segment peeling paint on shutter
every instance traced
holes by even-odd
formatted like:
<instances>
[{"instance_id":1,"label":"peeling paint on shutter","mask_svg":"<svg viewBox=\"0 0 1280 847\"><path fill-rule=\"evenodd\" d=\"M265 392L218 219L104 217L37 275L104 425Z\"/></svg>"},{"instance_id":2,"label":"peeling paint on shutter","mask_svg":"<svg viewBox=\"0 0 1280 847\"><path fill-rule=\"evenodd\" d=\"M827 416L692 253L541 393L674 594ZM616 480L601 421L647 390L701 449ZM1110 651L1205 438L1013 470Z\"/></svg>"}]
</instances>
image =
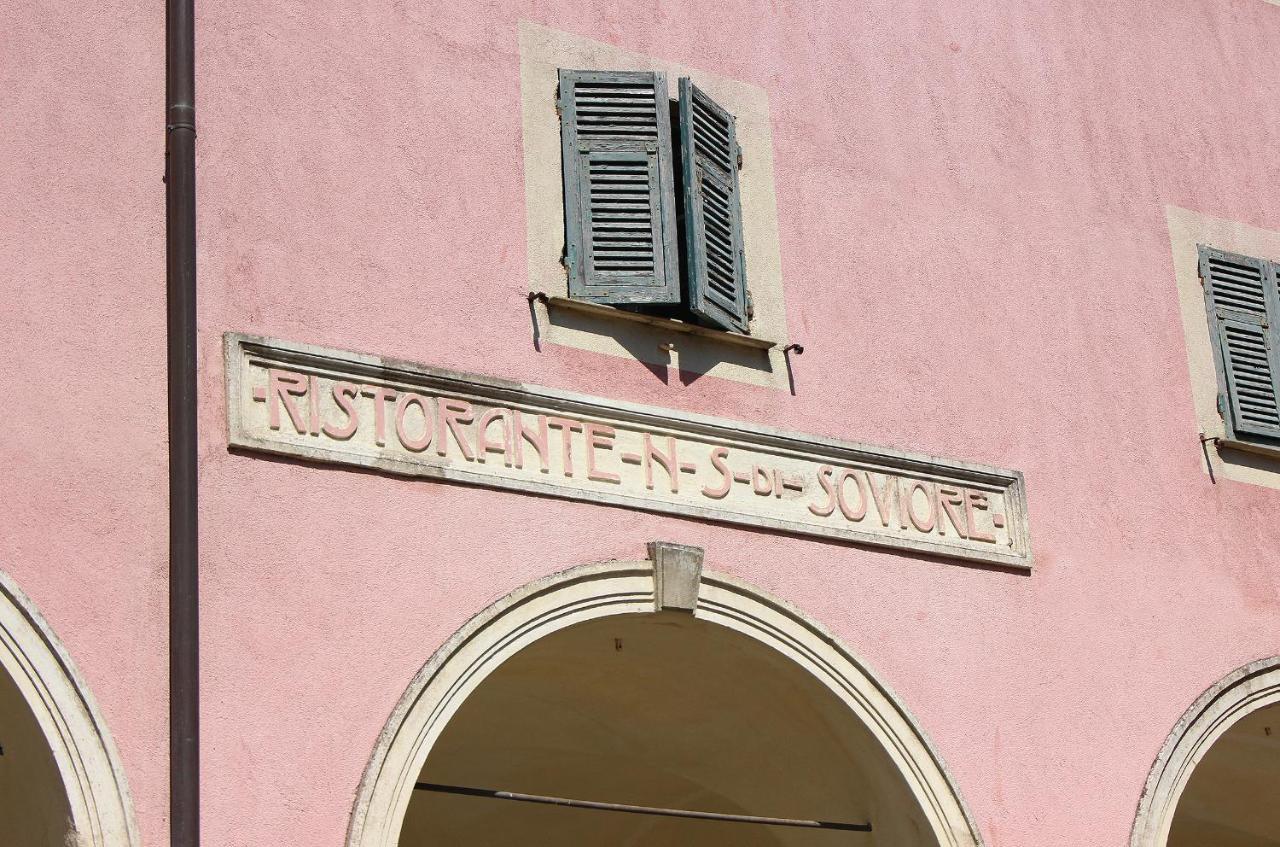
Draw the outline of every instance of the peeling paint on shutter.
<instances>
[{"instance_id":1,"label":"peeling paint on shutter","mask_svg":"<svg viewBox=\"0 0 1280 847\"><path fill-rule=\"evenodd\" d=\"M734 117L694 85L688 77L679 79L679 111L684 197L684 227L689 303L692 312L720 328L742 332L749 331L748 307L738 171L738 152Z\"/></svg>"},{"instance_id":2,"label":"peeling paint on shutter","mask_svg":"<svg viewBox=\"0 0 1280 847\"><path fill-rule=\"evenodd\" d=\"M1200 251L1200 273L1205 286L1208 311L1219 374L1219 383L1227 401L1222 404L1229 435L1259 436L1280 438L1280 406L1276 378L1280 373L1280 346L1277 341L1280 292L1277 288L1277 267L1269 262L1201 246Z\"/></svg>"},{"instance_id":3,"label":"peeling paint on shutter","mask_svg":"<svg viewBox=\"0 0 1280 847\"><path fill-rule=\"evenodd\" d=\"M681 301L675 230L675 211L670 122L666 77L663 73L560 70L559 74L565 202L566 252L570 297L606 304L672 304Z\"/></svg>"}]
</instances>

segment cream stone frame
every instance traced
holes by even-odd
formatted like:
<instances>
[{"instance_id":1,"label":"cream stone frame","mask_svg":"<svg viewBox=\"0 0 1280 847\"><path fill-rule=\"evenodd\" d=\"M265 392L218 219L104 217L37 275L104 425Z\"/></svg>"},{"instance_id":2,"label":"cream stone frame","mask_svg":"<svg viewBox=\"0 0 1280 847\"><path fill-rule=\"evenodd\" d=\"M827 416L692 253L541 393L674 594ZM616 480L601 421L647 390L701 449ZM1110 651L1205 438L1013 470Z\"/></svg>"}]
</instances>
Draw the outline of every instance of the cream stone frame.
<instances>
[{"instance_id":1,"label":"cream stone frame","mask_svg":"<svg viewBox=\"0 0 1280 847\"><path fill-rule=\"evenodd\" d=\"M768 96L761 88L524 21L519 23L519 38L529 291L552 298L531 301L539 341L642 361L654 366L673 366L685 372L710 375L780 389L789 387L786 358L787 324L783 294ZM556 106L557 72L560 67L587 70L652 70L665 72L672 86L679 76L688 76L734 115L745 165L739 173L748 286L754 303L751 339L773 343L772 348L736 342L728 333L680 331L674 321L637 322L601 309L565 309L555 303L568 295L567 271L561 261L565 238L560 122Z\"/></svg>"},{"instance_id":2,"label":"cream stone frame","mask_svg":"<svg viewBox=\"0 0 1280 847\"><path fill-rule=\"evenodd\" d=\"M1199 275L1199 244L1263 259L1280 260L1280 232L1267 230L1173 206L1166 206L1166 215L1184 335L1198 433L1209 439L1201 452L1201 461L1207 473L1230 480L1280 489L1280 457L1262 452L1246 444L1225 443L1226 426L1217 408L1219 384L1203 288ZM1196 449L1196 433L1188 432L1188 445Z\"/></svg>"},{"instance_id":3,"label":"cream stone frame","mask_svg":"<svg viewBox=\"0 0 1280 847\"><path fill-rule=\"evenodd\" d=\"M1144 786L1131 836L1130 847L1165 847L1180 798L1195 768L1217 740L1242 718L1254 711L1280 702L1280 655L1256 661L1233 672L1207 690L1183 715L1161 749Z\"/></svg>"},{"instance_id":4,"label":"cream stone frame","mask_svg":"<svg viewBox=\"0 0 1280 847\"><path fill-rule=\"evenodd\" d=\"M0 572L0 666L14 681L40 727L57 766L68 801L75 841L67 841L77 847L136 847L141 843L121 762L103 720L88 689L59 640L30 601L4 572Z\"/></svg>"},{"instance_id":5,"label":"cream stone frame","mask_svg":"<svg viewBox=\"0 0 1280 847\"><path fill-rule=\"evenodd\" d=\"M440 647L412 681L381 732L357 793L346 847L397 847L401 826L418 777L432 747L455 712L488 675L526 645L575 623L614 615L652 613L658 606L654 563L647 561L620 561L577 567L521 587L480 613ZM902 703L833 635L792 607L736 579L703 571L696 587L695 617L725 626L772 648L804 668L838 697L881 745L915 799L937 843L946 847L981 847L981 836L938 754Z\"/></svg>"}]
</instances>

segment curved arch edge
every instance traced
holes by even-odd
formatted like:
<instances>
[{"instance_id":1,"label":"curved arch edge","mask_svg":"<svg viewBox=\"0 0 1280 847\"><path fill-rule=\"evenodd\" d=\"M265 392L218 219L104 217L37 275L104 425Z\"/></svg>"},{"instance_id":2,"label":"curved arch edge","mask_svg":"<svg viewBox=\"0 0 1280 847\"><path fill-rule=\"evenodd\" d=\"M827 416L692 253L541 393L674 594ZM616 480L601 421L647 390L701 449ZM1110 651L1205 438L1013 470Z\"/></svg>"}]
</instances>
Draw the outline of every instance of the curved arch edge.
<instances>
[{"instance_id":1,"label":"curved arch edge","mask_svg":"<svg viewBox=\"0 0 1280 847\"><path fill-rule=\"evenodd\" d=\"M1130 847L1165 847L1179 800L1196 766L1213 744L1239 720L1254 711L1280 702L1280 656L1271 656L1250 663L1232 672L1204 692L1182 715L1165 741L1154 762L1143 789L1131 834Z\"/></svg>"},{"instance_id":2,"label":"curved arch edge","mask_svg":"<svg viewBox=\"0 0 1280 847\"><path fill-rule=\"evenodd\" d=\"M133 813L133 804L119 755L91 691L60 640L32 602L7 573L0 571L0 665L14 680L40 726L51 749L67 795L78 844L87 847L139 847L141 840Z\"/></svg>"},{"instance_id":3,"label":"curved arch edge","mask_svg":"<svg viewBox=\"0 0 1280 847\"><path fill-rule=\"evenodd\" d=\"M655 573L651 561L615 561L576 567L537 580L513 591L470 619L434 653L412 680L381 731L361 781L348 828L347 847L396 847L400 828L417 777L434 742L454 712L488 674L529 643L571 624L607 616L655 611ZM939 843L948 847L982 847L982 838L943 761L902 702L834 635L787 603L734 578L704 571L694 616L736 630L775 649L805 668L846 704L880 742L916 798Z\"/></svg>"}]
</instances>

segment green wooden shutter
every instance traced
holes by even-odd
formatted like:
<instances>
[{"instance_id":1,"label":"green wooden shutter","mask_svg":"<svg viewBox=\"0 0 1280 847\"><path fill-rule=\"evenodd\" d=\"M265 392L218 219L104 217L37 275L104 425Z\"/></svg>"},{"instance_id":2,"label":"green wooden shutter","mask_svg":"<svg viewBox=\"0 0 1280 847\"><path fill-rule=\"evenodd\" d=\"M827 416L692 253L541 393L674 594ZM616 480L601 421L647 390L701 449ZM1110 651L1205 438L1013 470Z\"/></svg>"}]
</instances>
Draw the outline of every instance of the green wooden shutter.
<instances>
[{"instance_id":1,"label":"green wooden shutter","mask_svg":"<svg viewBox=\"0 0 1280 847\"><path fill-rule=\"evenodd\" d=\"M665 74L649 72L559 70L566 237L566 257L570 297L606 304L671 304L680 302L678 251L675 245L675 209L669 105Z\"/></svg>"},{"instance_id":2,"label":"green wooden shutter","mask_svg":"<svg viewBox=\"0 0 1280 847\"><path fill-rule=\"evenodd\" d=\"M1238 435L1280 438L1280 399L1277 395L1276 375L1280 373L1280 351L1276 342L1280 309L1277 290L1277 269L1272 263L1201 246L1200 251L1200 273L1205 286L1211 333L1214 344L1223 399L1220 405L1231 438Z\"/></svg>"},{"instance_id":3,"label":"green wooden shutter","mask_svg":"<svg viewBox=\"0 0 1280 847\"><path fill-rule=\"evenodd\" d=\"M687 78L679 78L679 114L684 202L684 226L686 267L690 310L716 327L746 333L749 327L745 263L742 239L742 220L738 174L739 151L736 140L734 117L699 89Z\"/></svg>"}]
</instances>

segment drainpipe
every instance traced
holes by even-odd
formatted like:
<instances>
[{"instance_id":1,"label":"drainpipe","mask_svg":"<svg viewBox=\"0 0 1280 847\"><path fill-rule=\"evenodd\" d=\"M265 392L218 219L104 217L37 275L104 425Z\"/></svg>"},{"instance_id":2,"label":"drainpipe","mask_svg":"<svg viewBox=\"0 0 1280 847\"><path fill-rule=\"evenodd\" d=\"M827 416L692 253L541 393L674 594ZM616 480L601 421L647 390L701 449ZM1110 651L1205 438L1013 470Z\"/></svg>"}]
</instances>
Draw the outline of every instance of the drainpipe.
<instances>
[{"instance_id":1,"label":"drainpipe","mask_svg":"<svg viewBox=\"0 0 1280 847\"><path fill-rule=\"evenodd\" d=\"M194 0L166 0L166 182L167 334L169 453L169 571L170 847L199 847L199 730L198 568L196 338L196 215L194 71Z\"/></svg>"}]
</instances>

